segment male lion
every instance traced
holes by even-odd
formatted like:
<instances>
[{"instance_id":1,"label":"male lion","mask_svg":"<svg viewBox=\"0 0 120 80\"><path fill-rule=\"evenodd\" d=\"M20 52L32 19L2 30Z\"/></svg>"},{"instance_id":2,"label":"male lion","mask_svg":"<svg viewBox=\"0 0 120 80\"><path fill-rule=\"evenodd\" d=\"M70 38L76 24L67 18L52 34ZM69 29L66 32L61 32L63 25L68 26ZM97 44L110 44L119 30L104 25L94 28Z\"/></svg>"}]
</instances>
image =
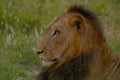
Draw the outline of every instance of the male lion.
<instances>
[{"instance_id":1,"label":"male lion","mask_svg":"<svg viewBox=\"0 0 120 80\"><path fill-rule=\"evenodd\" d=\"M99 22L94 13L81 7L81 6L74 5L69 8L61 15L54 21L49 25L47 30L45 34L38 44L36 48L37 52L39 55L41 59L43 66L38 76L37 80L120 80L120 58L119 54L112 53L105 40L103 36L102 29L101 31Z\"/></svg>"}]
</instances>

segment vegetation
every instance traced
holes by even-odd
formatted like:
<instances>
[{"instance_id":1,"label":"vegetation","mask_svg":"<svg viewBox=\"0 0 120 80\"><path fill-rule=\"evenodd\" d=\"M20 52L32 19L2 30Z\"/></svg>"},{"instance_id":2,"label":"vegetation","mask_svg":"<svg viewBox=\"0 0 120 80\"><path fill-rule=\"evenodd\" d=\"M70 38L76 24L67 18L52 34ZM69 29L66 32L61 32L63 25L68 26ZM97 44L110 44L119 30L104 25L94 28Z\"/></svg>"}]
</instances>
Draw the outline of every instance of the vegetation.
<instances>
[{"instance_id":1,"label":"vegetation","mask_svg":"<svg viewBox=\"0 0 120 80\"><path fill-rule=\"evenodd\" d=\"M44 30L48 23L49 23L53 20L69 6L73 4L80 4L84 5L87 9L89 9L93 11L97 14L100 19L102 25L101 25L104 31L106 39L109 45L113 51L115 51L120 52L120 22L119 24L120 18L119 19L120 10L119 12L120 5L120 1L118 0L58 0L10 0L0 0L0 80L34 80L37 70L41 64L39 58L33 50L36 44L44 32Z\"/></svg>"}]
</instances>

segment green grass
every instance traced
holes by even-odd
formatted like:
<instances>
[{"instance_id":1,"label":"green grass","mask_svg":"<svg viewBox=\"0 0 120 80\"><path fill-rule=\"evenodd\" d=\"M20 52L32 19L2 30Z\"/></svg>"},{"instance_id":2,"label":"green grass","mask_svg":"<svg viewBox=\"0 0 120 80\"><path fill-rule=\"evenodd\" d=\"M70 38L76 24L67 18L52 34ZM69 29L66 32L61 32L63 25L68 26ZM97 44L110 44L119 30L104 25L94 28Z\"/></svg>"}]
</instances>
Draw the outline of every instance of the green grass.
<instances>
[{"instance_id":1,"label":"green grass","mask_svg":"<svg viewBox=\"0 0 120 80\"><path fill-rule=\"evenodd\" d=\"M95 12L98 16L100 18L102 27L105 31L105 35L107 42L113 51L120 52L120 22L119 24L120 18L119 19L120 10L119 12L120 5L120 1L118 0L58 0L9 0L0 0L0 80L34 80L36 72L35 73L36 69L40 66L40 59L32 49L33 48L34 48L37 42L41 36L44 31L46 25L49 23L61 13L69 6L72 4L76 4L75 3L84 5L86 8L91 10Z\"/></svg>"}]
</instances>

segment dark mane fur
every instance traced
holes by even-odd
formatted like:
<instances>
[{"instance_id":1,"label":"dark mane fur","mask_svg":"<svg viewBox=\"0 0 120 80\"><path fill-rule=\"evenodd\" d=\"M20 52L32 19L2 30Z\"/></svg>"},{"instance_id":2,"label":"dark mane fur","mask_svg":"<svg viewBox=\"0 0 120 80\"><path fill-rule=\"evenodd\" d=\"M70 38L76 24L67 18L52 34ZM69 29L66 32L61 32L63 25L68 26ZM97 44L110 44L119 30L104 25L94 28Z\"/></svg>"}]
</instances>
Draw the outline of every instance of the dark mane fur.
<instances>
[{"instance_id":1,"label":"dark mane fur","mask_svg":"<svg viewBox=\"0 0 120 80\"><path fill-rule=\"evenodd\" d=\"M95 14L91 11L84 9L84 7L83 6L73 5L74 6L70 6L66 11L66 13L75 12L75 13L79 13L85 17L85 18L92 19L92 20L95 19L96 21L97 18Z\"/></svg>"}]
</instances>

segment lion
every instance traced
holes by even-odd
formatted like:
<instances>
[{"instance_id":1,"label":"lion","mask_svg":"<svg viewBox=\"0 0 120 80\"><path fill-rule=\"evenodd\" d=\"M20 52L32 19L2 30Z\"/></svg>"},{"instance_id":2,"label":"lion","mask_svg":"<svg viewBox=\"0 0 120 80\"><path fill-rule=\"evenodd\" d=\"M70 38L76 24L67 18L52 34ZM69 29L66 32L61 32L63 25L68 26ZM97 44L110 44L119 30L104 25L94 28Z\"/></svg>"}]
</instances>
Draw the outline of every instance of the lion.
<instances>
[{"instance_id":1,"label":"lion","mask_svg":"<svg viewBox=\"0 0 120 80\"><path fill-rule=\"evenodd\" d=\"M70 7L66 10L54 21L50 24L48 26L44 35L37 45L36 50L42 62L42 65L41 70L37 78L37 80L120 80L120 55L115 53L112 53L111 49L108 46L103 34L103 32L100 25L100 22L96 16L92 11L86 9L81 6L77 5L75 5Z\"/></svg>"}]
</instances>

